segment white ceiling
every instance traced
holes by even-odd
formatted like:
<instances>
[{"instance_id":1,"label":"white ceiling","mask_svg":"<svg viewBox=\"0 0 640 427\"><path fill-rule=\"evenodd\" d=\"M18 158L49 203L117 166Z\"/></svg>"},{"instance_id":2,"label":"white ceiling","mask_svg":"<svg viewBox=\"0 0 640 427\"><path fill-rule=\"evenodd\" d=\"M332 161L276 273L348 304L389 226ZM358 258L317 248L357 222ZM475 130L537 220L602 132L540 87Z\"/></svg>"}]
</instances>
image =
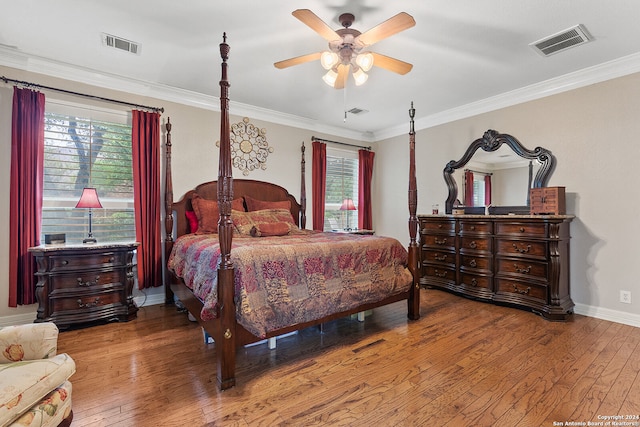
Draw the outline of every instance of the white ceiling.
<instances>
[{"instance_id":1,"label":"white ceiling","mask_svg":"<svg viewBox=\"0 0 640 427\"><path fill-rule=\"evenodd\" d=\"M303 127L366 140L376 140L408 131L408 109L414 101L418 128L551 94L640 70L640 1L634 0L415 0L331 0L327 1L203 0L110 0L106 1L84 0L0 0L0 64L8 66L170 100L184 99L189 103L211 107L219 94L220 67L219 44L225 31L231 48L229 63L231 112L279 122L300 123ZM350 79L345 91L333 89L320 80L325 71L316 61L279 71L273 62L326 49L326 41L290 13L297 8L309 8L334 29L339 29L338 15L349 11L357 17L352 27L363 32L404 10L415 18L416 26L373 45L370 50L414 64L413 70L404 76L373 67L365 84L357 88ZM594 41L546 58L536 53L528 44L581 23L592 34ZM103 47L101 33L108 33L141 44L140 55ZM344 111L356 107L369 112L344 118Z\"/></svg>"}]
</instances>

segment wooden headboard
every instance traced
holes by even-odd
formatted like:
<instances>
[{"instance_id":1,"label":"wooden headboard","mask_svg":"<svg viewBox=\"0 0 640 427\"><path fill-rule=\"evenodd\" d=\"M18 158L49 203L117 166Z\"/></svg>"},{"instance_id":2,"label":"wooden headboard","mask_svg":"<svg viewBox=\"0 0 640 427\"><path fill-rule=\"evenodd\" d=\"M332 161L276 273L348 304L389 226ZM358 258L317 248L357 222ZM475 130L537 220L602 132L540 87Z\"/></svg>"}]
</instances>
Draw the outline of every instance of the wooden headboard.
<instances>
[{"instance_id":1,"label":"wooden headboard","mask_svg":"<svg viewBox=\"0 0 640 427\"><path fill-rule=\"evenodd\" d=\"M292 215L297 225L301 228L305 228L305 216L303 213L302 205L284 188L278 185L268 182L253 180L233 179L233 189L234 199L246 196L256 199L266 201L290 201ZM180 198L177 202L173 202L172 206L174 213L174 220L176 224L176 238L189 232L188 222L186 219L185 211L193 210L191 200L196 194L205 199L217 201L217 181L212 181L198 185L195 189L189 191Z\"/></svg>"}]
</instances>

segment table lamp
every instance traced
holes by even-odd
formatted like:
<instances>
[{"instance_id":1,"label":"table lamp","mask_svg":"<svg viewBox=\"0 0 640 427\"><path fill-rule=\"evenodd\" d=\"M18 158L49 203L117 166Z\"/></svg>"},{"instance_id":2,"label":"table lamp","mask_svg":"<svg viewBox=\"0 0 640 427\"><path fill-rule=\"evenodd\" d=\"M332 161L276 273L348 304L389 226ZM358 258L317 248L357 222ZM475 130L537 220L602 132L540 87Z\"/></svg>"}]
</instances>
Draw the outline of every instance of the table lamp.
<instances>
[{"instance_id":1,"label":"table lamp","mask_svg":"<svg viewBox=\"0 0 640 427\"><path fill-rule=\"evenodd\" d=\"M89 226L88 237L83 240L83 243L96 243L97 241L92 235L92 209L97 208L102 208L102 206L98 196L96 188L84 187L81 197L76 206L76 208L85 208L89 209Z\"/></svg>"}]
</instances>

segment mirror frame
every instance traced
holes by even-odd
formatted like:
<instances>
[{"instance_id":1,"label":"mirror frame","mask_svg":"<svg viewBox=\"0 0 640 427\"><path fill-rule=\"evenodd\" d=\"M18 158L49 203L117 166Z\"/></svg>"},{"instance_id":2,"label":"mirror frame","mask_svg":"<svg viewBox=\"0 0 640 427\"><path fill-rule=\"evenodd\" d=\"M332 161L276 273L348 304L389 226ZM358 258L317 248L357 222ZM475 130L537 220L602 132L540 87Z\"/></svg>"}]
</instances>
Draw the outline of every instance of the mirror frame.
<instances>
[{"instance_id":1,"label":"mirror frame","mask_svg":"<svg viewBox=\"0 0 640 427\"><path fill-rule=\"evenodd\" d=\"M541 165L532 183L532 188L545 187L556 165L556 159L549 150L538 146L533 150L526 149L514 136L489 129L484 133L483 137L472 142L462 157L457 161L451 160L445 167L443 173L448 189L448 197L445 204L445 213L451 215L454 203L458 197L458 188L452 173L465 166L471 159L474 153L480 148L486 152L496 151L504 144L510 147L520 157L530 160L537 160ZM492 206L488 209L490 214L530 214L530 207L526 206ZM484 207L465 207L465 213L485 214ZM530 199L527 194L527 201Z\"/></svg>"}]
</instances>

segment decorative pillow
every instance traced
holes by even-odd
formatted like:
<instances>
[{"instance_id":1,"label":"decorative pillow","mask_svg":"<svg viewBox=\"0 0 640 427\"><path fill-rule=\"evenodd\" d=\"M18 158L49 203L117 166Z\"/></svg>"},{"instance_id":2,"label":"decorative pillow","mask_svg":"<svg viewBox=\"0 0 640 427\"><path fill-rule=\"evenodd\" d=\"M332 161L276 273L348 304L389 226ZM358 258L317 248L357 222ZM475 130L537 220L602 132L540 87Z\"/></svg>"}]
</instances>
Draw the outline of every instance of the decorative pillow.
<instances>
[{"instance_id":1,"label":"decorative pillow","mask_svg":"<svg viewBox=\"0 0 640 427\"><path fill-rule=\"evenodd\" d=\"M253 237L281 236L288 235L291 230L291 224L286 222L278 222L274 223L268 223L258 224L253 226L250 231L250 235Z\"/></svg>"},{"instance_id":2,"label":"decorative pillow","mask_svg":"<svg viewBox=\"0 0 640 427\"><path fill-rule=\"evenodd\" d=\"M239 234L249 236L251 235L251 229L255 226L259 226L263 224L286 223L290 225L290 230L298 229L289 210L285 209L268 209L264 210L247 212L242 212L232 211L232 220Z\"/></svg>"},{"instance_id":3,"label":"decorative pillow","mask_svg":"<svg viewBox=\"0 0 640 427\"><path fill-rule=\"evenodd\" d=\"M189 226L190 233L193 233L197 232L198 228L198 220L195 212L193 211L185 211L185 215L187 219Z\"/></svg>"},{"instance_id":4,"label":"decorative pillow","mask_svg":"<svg viewBox=\"0 0 640 427\"><path fill-rule=\"evenodd\" d=\"M196 234L217 233L218 229L219 212L217 201L205 199L196 194L192 199L192 205L197 218L198 225ZM232 201L232 210L244 211L244 207L243 198L239 198Z\"/></svg>"},{"instance_id":5,"label":"decorative pillow","mask_svg":"<svg viewBox=\"0 0 640 427\"><path fill-rule=\"evenodd\" d=\"M289 200L279 201L265 201L252 198L248 196L244 196L248 211L256 211L268 209L282 209L291 210L291 203Z\"/></svg>"}]
</instances>

